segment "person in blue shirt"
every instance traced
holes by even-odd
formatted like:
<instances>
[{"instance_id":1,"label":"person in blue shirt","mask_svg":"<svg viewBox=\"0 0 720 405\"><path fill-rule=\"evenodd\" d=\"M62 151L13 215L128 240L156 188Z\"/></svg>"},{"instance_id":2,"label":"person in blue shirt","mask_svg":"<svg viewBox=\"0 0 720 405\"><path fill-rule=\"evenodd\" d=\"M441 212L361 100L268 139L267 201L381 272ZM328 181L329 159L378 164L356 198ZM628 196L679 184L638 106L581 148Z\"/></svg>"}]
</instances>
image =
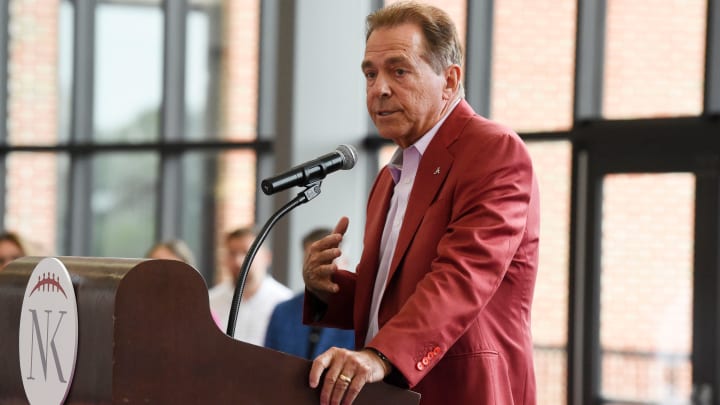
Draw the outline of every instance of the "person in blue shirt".
<instances>
[{"instance_id":1,"label":"person in blue shirt","mask_svg":"<svg viewBox=\"0 0 720 405\"><path fill-rule=\"evenodd\" d=\"M302 321L304 294L302 291L286 301L279 303L275 308L271 316L266 335L264 346L273 349L311 360L331 347L339 347L349 349L354 349L354 332L350 330L345 330L330 328L324 328L304 325ZM305 253L312 243L330 234L333 230L326 228L318 228L311 231L303 238L302 243Z\"/></svg>"}]
</instances>

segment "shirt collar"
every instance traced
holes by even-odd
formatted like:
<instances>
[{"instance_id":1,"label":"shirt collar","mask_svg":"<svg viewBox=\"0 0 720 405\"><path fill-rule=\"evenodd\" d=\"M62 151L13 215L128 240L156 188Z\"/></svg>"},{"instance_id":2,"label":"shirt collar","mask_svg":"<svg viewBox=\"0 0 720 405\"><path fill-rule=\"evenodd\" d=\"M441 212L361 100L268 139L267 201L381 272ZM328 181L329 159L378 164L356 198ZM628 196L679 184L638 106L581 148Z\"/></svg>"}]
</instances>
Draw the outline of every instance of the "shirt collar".
<instances>
[{"instance_id":1,"label":"shirt collar","mask_svg":"<svg viewBox=\"0 0 720 405\"><path fill-rule=\"evenodd\" d=\"M421 157L438 131L439 129L450 114L455 109L462 99L459 97L454 102L442 118L425 134L412 145L407 148L416 148ZM388 164L388 167L395 183L399 181L402 168L403 148L397 147Z\"/></svg>"}]
</instances>

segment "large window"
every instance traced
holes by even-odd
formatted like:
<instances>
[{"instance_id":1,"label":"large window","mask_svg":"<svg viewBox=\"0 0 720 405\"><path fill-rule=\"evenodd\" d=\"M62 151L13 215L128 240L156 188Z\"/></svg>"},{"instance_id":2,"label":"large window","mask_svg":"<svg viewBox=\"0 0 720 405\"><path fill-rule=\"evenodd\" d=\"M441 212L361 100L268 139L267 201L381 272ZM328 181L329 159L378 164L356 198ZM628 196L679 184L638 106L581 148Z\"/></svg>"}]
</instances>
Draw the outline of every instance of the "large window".
<instances>
[{"instance_id":1,"label":"large window","mask_svg":"<svg viewBox=\"0 0 720 405\"><path fill-rule=\"evenodd\" d=\"M6 129L0 133L8 142L2 153L4 163L3 228L19 231L41 254L142 257L157 240L179 238L188 240L209 285L221 274L218 242L230 228L254 224L256 154L268 148L256 140L256 113L259 1L227 2L218 1L186 2L137 1L87 2L54 1L32 4L18 0L9 0L7 70L7 122Z\"/></svg>"},{"instance_id":2,"label":"large window","mask_svg":"<svg viewBox=\"0 0 720 405\"><path fill-rule=\"evenodd\" d=\"M160 135L159 117L161 112L163 63L163 11L159 4L140 7L124 4L101 4L97 6L95 17L95 43L93 125L93 142L130 142L157 141Z\"/></svg>"},{"instance_id":3,"label":"large window","mask_svg":"<svg viewBox=\"0 0 720 405\"><path fill-rule=\"evenodd\" d=\"M682 173L664 174L615 174L606 176L603 186L602 242L600 296L601 393L603 398L610 403L642 402L661 403L690 403L692 387L691 343L692 339L693 248L694 175Z\"/></svg>"},{"instance_id":4,"label":"large window","mask_svg":"<svg viewBox=\"0 0 720 405\"><path fill-rule=\"evenodd\" d=\"M156 204L155 192L158 182L158 156L150 152L126 152L124 153L100 153L93 156L90 169L93 174L92 182L89 220L92 225L91 232L93 236L91 242L90 255L100 257L143 257L146 251L153 245Z\"/></svg>"},{"instance_id":5,"label":"large window","mask_svg":"<svg viewBox=\"0 0 720 405\"><path fill-rule=\"evenodd\" d=\"M707 0L665 1L650 10L638 2L610 0L607 4L605 75L603 95L603 113L607 118L634 118L680 116L697 116L702 112L705 57L706 18Z\"/></svg>"},{"instance_id":6,"label":"large window","mask_svg":"<svg viewBox=\"0 0 720 405\"><path fill-rule=\"evenodd\" d=\"M66 104L60 81L66 79L67 65L68 60L60 54L59 43L66 37L67 31L60 30L59 20L67 20L69 7L60 8L59 3L49 4L45 7L24 7L21 1L10 1L8 7L10 18L8 26L8 58L0 63L7 63L7 112L5 142L12 146L45 145L56 145L60 136L67 136ZM45 254L54 252L63 240L61 227L66 214L59 209L68 205L55 196L67 196L67 175L68 155L45 152L37 153L10 150L4 153L4 184L3 201L4 211L2 219L5 228L15 230L24 235L36 253Z\"/></svg>"},{"instance_id":7,"label":"large window","mask_svg":"<svg viewBox=\"0 0 720 405\"><path fill-rule=\"evenodd\" d=\"M566 130L572 126L572 107L575 37L575 25L576 5L574 0L546 0L529 2L521 0L496 1L494 7L490 117L508 125L517 131L527 133L532 132Z\"/></svg>"}]
</instances>

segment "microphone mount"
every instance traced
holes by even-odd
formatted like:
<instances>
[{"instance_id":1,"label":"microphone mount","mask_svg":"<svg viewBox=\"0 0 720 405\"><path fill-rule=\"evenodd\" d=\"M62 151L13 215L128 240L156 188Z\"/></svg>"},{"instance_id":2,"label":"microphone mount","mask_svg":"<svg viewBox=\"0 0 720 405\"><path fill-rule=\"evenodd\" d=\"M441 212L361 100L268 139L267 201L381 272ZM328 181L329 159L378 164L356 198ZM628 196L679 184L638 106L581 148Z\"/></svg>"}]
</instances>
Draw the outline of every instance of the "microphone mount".
<instances>
[{"instance_id":1,"label":"microphone mount","mask_svg":"<svg viewBox=\"0 0 720 405\"><path fill-rule=\"evenodd\" d=\"M227 327L226 334L234 339L235 330L239 308L246 280L251 265L260 247L277 221L293 209L312 200L320 194L322 181L320 180L305 185L306 189L297 194L292 200L282 207L268 219L259 233L251 245L243 261L234 292Z\"/></svg>"}]
</instances>

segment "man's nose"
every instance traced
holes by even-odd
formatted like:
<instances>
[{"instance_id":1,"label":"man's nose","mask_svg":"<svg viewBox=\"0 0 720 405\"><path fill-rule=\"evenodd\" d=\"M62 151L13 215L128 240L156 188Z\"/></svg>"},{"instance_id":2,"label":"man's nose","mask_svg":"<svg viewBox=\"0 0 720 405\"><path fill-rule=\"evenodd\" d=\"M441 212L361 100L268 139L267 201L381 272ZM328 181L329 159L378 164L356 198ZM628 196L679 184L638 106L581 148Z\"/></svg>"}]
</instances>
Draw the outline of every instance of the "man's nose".
<instances>
[{"instance_id":1,"label":"man's nose","mask_svg":"<svg viewBox=\"0 0 720 405\"><path fill-rule=\"evenodd\" d=\"M229 256L233 262L240 264L242 263L245 257L245 254L243 253L231 253Z\"/></svg>"},{"instance_id":2,"label":"man's nose","mask_svg":"<svg viewBox=\"0 0 720 405\"><path fill-rule=\"evenodd\" d=\"M378 74L372 85L371 90L371 95L378 97L389 97L392 93L391 88L389 83L386 79L384 75Z\"/></svg>"}]
</instances>

